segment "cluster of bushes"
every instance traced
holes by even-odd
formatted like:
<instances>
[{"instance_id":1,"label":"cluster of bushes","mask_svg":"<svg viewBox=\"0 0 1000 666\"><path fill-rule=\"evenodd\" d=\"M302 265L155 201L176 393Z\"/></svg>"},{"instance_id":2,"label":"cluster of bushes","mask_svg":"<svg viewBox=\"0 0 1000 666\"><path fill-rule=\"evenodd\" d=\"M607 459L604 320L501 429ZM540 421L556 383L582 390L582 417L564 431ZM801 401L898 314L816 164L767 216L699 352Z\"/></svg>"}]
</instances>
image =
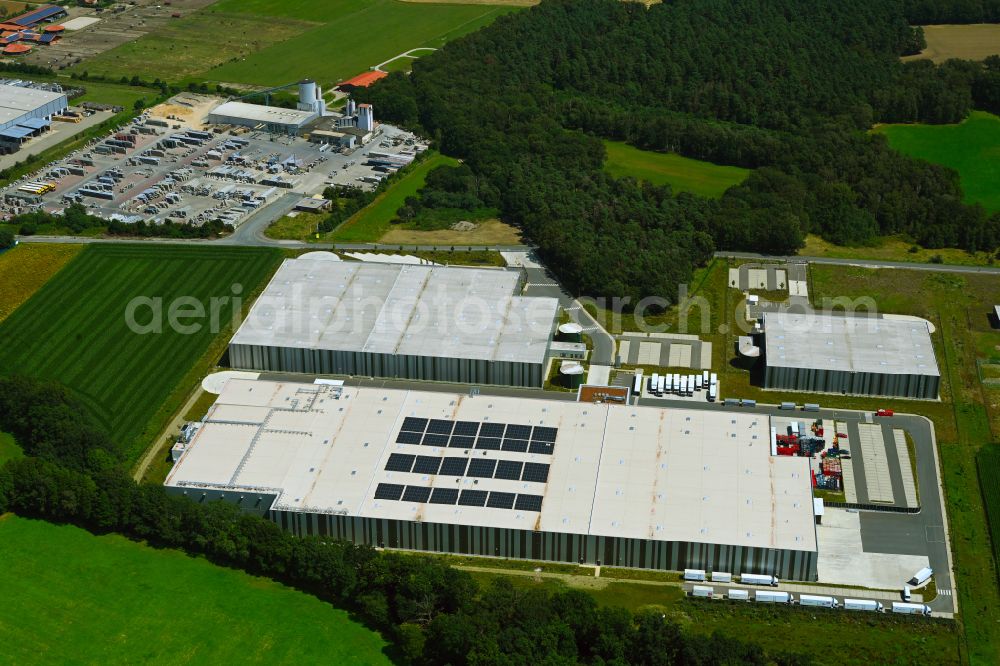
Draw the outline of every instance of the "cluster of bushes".
<instances>
[{"instance_id":1,"label":"cluster of bushes","mask_svg":"<svg viewBox=\"0 0 1000 666\"><path fill-rule=\"evenodd\" d=\"M411 223L414 228L424 230L444 229L461 220L481 220L499 216L500 194L487 180L479 178L466 164L453 167L447 166L439 167L428 173L424 185L415 196L407 197L403 206L398 209L396 222Z\"/></svg>"},{"instance_id":2,"label":"cluster of bushes","mask_svg":"<svg viewBox=\"0 0 1000 666\"><path fill-rule=\"evenodd\" d=\"M14 233L7 229L0 229L0 250L8 249L14 247L16 240Z\"/></svg>"},{"instance_id":3,"label":"cluster of bushes","mask_svg":"<svg viewBox=\"0 0 1000 666\"><path fill-rule=\"evenodd\" d=\"M318 228L321 233L327 233L332 231L349 218L372 202L384 188L384 182L373 191L366 191L360 188L346 185L336 185L325 188L323 197L331 201L331 212L319 223Z\"/></svg>"},{"instance_id":4,"label":"cluster of bushes","mask_svg":"<svg viewBox=\"0 0 1000 666\"><path fill-rule=\"evenodd\" d=\"M176 222L169 220L159 223L140 221L132 223L115 220L108 221L98 216L90 215L82 204L74 203L66 207L62 214L52 214L41 210L22 214L12 218L11 223L19 226L19 233L26 236L37 234L40 227L48 226L66 230L74 234L78 234L88 229L103 229L107 235L136 237L189 238L209 238L234 231L232 225L227 224L218 219L207 221L200 225Z\"/></svg>"},{"instance_id":5,"label":"cluster of bushes","mask_svg":"<svg viewBox=\"0 0 1000 666\"><path fill-rule=\"evenodd\" d=\"M906 234L928 247L959 247L971 251L1000 247L1000 217L965 204L956 172L892 151L884 137L867 133L873 123L903 121L954 122L973 108L1000 109L1000 62L933 64L927 61L902 64L899 55L921 48L921 34L907 23L900 0L845 0L834 3L803 3L798 0L682 0L650 6L606 0L547 0L530 11L510 15L415 62L411 76L393 74L357 95L375 104L382 116L437 138L442 151L463 159L484 191L498 193L495 204L504 220L519 225L570 289L597 296L669 296L715 248L789 254L801 247L808 232L842 244L868 244L888 234ZM617 181L604 174L602 138L621 139L645 149L674 151L690 157L757 169L743 184L731 188L721 200L707 200L627 179ZM408 201L400 216L435 207L442 188L427 188L418 201ZM490 91L490 95L469 95L469 89Z\"/></svg>"},{"instance_id":6,"label":"cluster of bushes","mask_svg":"<svg viewBox=\"0 0 1000 666\"><path fill-rule=\"evenodd\" d=\"M540 589L520 591L503 579L482 590L466 572L453 570L437 558L387 552L324 537L293 537L268 520L244 513L226 502L199 503L182 496L168 494L161 485L137 484L122 470L120 451L89 420L82 406L61 386L29 379L0 377L0 430L11 432L29 457L7 462L0 470L0 511L78 525L98 532L115 531L159 546L179 548L221 564L274 578L353 612L395 642L404 658L417 664L606 663L684 664L808 664L807 656L768 652L753 644L716 635L704 636L685 631L656 612L632 613L622 608L599 608L591 596L575 591L552 593Z\"/></svg>"}]
</instances>

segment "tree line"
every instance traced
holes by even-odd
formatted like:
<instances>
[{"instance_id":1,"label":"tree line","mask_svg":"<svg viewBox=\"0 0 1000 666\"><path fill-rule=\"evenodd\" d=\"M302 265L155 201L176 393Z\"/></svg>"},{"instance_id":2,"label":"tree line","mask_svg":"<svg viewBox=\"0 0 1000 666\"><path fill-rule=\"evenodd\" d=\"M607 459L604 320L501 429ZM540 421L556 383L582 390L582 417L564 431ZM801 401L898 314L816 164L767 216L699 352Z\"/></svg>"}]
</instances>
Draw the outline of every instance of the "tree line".
<instances>
[{"instance_id":1,"label":"tree line","mask_svg":"<svg viewBox=\"0 0 1000 666\"><path fill-rule=\"evenodd\" d=\"M217 218L198 225L187 222L178 222L167 220L158 223L141 220L134 222L126 222L116 219L108 220L89 214L85 206L79 203L74 203L67 206L59 215L40 210L20 214L11 218L8 223L17 227L21 236L29 236L37 234L40 228L49 226L66 230L73 234L78 234L89 229L102 229L110 236L175 238L210 238L233 231L233 226Z\"/></svg>"},{"instance_id":2,"label":"tree line","mask_svg":"<svg viewBox=\"0 0 1000 666\"><path fill-rule=\"evenodd\" d=\"M1000 110L1000 61L902 64L898 56L920 49L922 35L909 25L900 0L846 0L835 3L806 3L799 0L681 0L650 6L606 0L547 0L529 10L510 15L415 62L411 76L394 74L357 95L376 105L382 117L433 136L443 152L460 158L495 197L502 218L521 227L570 290L598 296L670 296L716 248L793 254L811 232L841 244L868 245L889 234L907 234L924 246L992 250L1000 246L1000 217L964 203L957 172L897 153L868 129L876 122L956 122L973 107ZM707 200L628 179L614 180L601 171L605 156L601 139L622 139L644 149L677 152L686 156L756 169L749 179L717 200ZM433 208L445 189L431 185L409 210Z\"/></svg>"},{"instance_id":3,"label":"tree line","mask_svg":"<svg viewBox=\"0 0 1000 666\"><path fill-rule=\"evenodd\" d=\"M812 661L802 654L766 651L753 643L717 635L703 636L686 630L654 611L633 613L625 609L599 607L591 596L579 591L551 592L541 589L521 590L502 579L482 588L467 572L452 569L440 558L389 552L326 537L294 537L269 520L241 512L235 505L221 501L202 503L168 492L160 485L135 483L126 472L121 448L91 421L80 400L59 384L20 377L0 377L0 430L11 433L28 456L0 466L0 511L80 526L99 533L117 532L159 547L178 548L220 564L276 579L352 612L395 643L403 659L414 664L483 664L541 663L560 664L753 664L804 665Z\"/></svg>"}]
</instances>

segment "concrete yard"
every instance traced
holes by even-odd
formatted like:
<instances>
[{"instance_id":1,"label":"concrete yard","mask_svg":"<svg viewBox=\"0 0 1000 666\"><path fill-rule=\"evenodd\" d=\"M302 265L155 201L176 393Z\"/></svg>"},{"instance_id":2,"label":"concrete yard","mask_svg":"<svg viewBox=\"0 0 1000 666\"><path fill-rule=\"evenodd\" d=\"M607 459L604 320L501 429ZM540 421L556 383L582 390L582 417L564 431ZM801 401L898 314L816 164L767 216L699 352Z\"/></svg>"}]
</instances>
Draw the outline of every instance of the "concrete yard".
<instances>
[{"instance_id":1,"label":"concrete yard","mask_svg":"<svg viewBox=\"0 0 1000 666\"><path fill-rule=\"evenodd\" d=\"M918 570L928 565L929 558L925 555L866 552L863 546L860 513L853 513L843 509L827 508L821 525L816 528L819 547L818 570L819 582L840 585L860 586L881 589L901 589L904 583Z\"/></svg>"},{"instance_id":2,"label":"concrete yard","mask_svg":"<svg viewBox=\"0 0 1000 666\"><path fill-rule=\"evenodd\" d=\"M17 152L0 156L0 170L9 168L62 142L66 141L112 117L113 113L109 111L98 111L82 119L80 123L53 121L50 131L28 141Z\"/></svg>"}]
</instances>

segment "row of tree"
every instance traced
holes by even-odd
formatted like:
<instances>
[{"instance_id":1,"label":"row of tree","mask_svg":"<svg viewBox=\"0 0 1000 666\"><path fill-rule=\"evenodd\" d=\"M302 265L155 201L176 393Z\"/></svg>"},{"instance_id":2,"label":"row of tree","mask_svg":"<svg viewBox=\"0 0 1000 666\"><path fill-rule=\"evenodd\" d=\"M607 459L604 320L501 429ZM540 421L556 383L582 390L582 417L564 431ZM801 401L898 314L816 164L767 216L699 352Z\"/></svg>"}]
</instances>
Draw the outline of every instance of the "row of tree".
<instances>
[{"instance_id":1,"label":"row of tree","mask_svg":"<svg viewBox=\"0 0 1000 666\"><path fill-rule=\"evenodd\" d=\"M908 23L900 0L845 0L834 3L804 3L799 0L678 0L649 7L610 0L546 0L532 9L509 16L414 63L412 75L392 75L359 94L374 103L384 117L434 136L443 151L461 158L504 219L521 227L571 290L601 296L669 296L715 248L787 254L802 246L806 233L818 233L837 243L867 244L886 234L907 234L925 246L988 250L1000 247L1000 217L965 204L956 172L901 155L868 130L874 122L954 122L974 107L996 110L1000 99L1000 63L900 63L899 55L919 49L921 37ZM641 147L757 169L746 182L711 201L633 181L611 179L602 172L605 153L600 139L622 139ZM429 187L410 210L440 206L442 187Z\"/></svg>"},{"instance_id":2,"label":"row of tree","mask_svg":"<svg viewBox=\"0 0 1000 666\"><path fill-rule=\"evenodd\" d=\"M122 470L120 450L91 423L82 405L61 386L29 379L0 377L0 430L11 432L29 457L7 462L0 470L0 511L79 525L98 532L114 531L164 547L180 548L218 563L274 578L350 610L395 641L404 659L417 664L461 664L580 663L603 664L808 664L810 659L801 655L768 652L751 643L718 636L704 636L685 631L656 612L633 613L620 608L601 608L587 593L516 589L504 580L481 589L468 573L452 569L438 558L387 552L324 537L295 538L267 519L243 513L229 502L202 503L167 493L161 485L138 485Z\"/></svg>"},{"instance_id":3,"label":"row of tree","mask_svg":"<svg viewBox=\"0 0 1000 666\"><path fill-rule=\"evenodd\" d=\"M168 219L160 223L142 221L126 222L119 220L108 220L89 214L83 204L73 203L66 207L62 213L55 214L40 210L25 213L12 217L9 224L18 226L20 234L26 236L35 235L42 227L52 227L66 230L75 235L89 229L104 229L107 234L113 236L177 238L211 238L233 231L233 227L219 219L210 220L198 225L187 222L176 222Z\"/></svg>"}]
</instances>

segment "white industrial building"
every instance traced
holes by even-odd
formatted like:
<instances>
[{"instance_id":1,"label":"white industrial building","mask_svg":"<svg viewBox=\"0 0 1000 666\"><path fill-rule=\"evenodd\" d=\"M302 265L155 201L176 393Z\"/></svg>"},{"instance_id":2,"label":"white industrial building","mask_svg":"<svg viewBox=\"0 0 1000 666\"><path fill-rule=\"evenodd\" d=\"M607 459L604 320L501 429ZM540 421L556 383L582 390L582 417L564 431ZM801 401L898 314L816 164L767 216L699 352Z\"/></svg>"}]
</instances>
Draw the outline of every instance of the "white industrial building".
<instances>
[{"instance_id":1,"label":"white industrial building","mask_svg":"<svg viewBox=\"0 0 1000 666\"><path fill-rule=\"evenodd\" d=\"M763 414L583 403L561 400L230 379L165 482L169 490L200 502L222 499L269 518L296 534L316 534L390 548L661 569L699 568L736 573L763 573L791 579L816 580L817 542L808 459L770 456L770 419Z\"/></svg>"},{"instance_id":2,"label":"white industrial building","mask_svg":"<svg viewBox=\"0 0 1000 666\"><path fill-rule=\"evenodd\" d=\"M65 93L7 84L0 84L0 142L17 144L47 128L53 116L63 113L68 107L68 99Z\"/></svg>"},{"instance_id":3,"label":"white industrial building","mask_svg":"<svg viewBox=\"0 0 1000 666\"><path fill-rule=\"evenodd\" d=\"M542 387L551 340L557 321L557 299L518 296L522 275L514 270L331 261L322 253L285 260L229 344L229 365L248 370L370 376L471 383Z\"/></svg>"},{"instance_id":4,"label":"white industrial building","mask_svg":"<svg viewBox=\"0 0 1000 666\"><path fill-rule=\"evenodd\" d=\"M774 389L927 399L935 399L939 396L940 376L927 320L915 318L890 318L825 314L802 314L783 312L764 312L764 387Z\"/></svg>"},{"instance_id":5,"label":"white industrial building","mask_svg":"<svg viewBox=\"0 0 1000 666\"><path fill-rule=\"evenodd\" d=\"M314 81L306 79L298 83L299 98L296 109L290 109L232 101L223 103L211 111L208 118L209 124L226 124L250 127L276 133L300 134L306 126L326 114L326 109L321 89Z\"/></svg>"}]
</instances>

